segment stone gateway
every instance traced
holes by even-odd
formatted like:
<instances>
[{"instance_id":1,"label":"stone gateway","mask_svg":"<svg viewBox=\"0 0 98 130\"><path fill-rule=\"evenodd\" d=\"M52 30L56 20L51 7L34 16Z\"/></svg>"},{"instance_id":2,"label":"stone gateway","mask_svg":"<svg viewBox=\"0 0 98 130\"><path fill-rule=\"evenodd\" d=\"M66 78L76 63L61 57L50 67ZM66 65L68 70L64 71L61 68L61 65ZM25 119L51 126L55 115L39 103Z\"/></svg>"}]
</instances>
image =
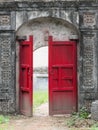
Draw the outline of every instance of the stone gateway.
<instances>
[{"instance_id":1,"label":"stone gateway","mask_svg":"<svg viewBox=\"0 0 98 130\"><path fill-rule=\"evenodd\" d=\"M5 1L0 2L0 113L14 113L19 111L19 43L16 38L18 36L22 37L26 36L28 40L29 35L33 35L34 39L34 43L33 48L35 50L43 46L48 46L48 36L53 36L54 40L61 41L66 40L75 40L77 37L77 95L77 104L78 110L84 106L90 111L91 107L91 103L96 100L98 100L98 2L93 0L89 1L78 1L73 0L74 1L26 1L11 1L3 2Z\"/></svg>"}]
</instances>

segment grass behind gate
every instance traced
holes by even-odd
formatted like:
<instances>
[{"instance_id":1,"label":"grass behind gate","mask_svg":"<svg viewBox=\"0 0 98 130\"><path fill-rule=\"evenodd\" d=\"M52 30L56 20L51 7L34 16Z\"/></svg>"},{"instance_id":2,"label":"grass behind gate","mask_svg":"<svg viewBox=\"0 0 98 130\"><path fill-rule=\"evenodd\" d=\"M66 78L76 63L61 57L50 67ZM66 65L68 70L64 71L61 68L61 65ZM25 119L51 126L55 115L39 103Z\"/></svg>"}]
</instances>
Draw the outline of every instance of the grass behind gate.
<instances>
[{"instance_id":1,"label":"grass behind gate","mask_svg":"<svg viewBox=\"0 0 98 130\"><path fill-rule=\"evenodd\" d=\"M35 108L39 106L44 103L48 102L48 92L46 91L34 91L33 96L33 108Z\"/></svg>"}]
</instances>

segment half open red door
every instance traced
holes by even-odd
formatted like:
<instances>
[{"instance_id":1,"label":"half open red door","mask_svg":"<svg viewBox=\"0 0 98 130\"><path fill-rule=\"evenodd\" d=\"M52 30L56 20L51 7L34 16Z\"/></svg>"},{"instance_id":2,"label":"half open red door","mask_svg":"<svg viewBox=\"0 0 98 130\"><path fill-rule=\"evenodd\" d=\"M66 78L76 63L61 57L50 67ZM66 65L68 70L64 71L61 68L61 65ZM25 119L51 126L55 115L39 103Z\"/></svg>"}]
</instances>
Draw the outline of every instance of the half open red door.
<instances>
[{"instance_id":1,"label":"half open red door","mask_svg":"<svg viewBox=\"0 0 98 130\"><path fill-rule=\"evenodd\" d=\"M62 114L75 112L77 109L77 65L76 67L77 61L77 53L76 46L77 46L75 41L53 41L52 37L50 35L49 40L49 113L50 115L57 114Z\"/></svg>"},{"instance_id":2,"label":"half open red door","mask_svg":"<svg viewBox=\"0 0 98 130\"><path fill-rule=\"evenodd\" d=\"M32 116L32 92L33 94L32 89L32 68L33 70L32 65L32 63L33 59L32 61L33 54L32 56L33 52L32 54L33 50L32 51L33 43L33 38L34 37L30 36L28 41L24 40L20 40L20 58L19 60L20 64L19 68L20 67L19 83L20 98L19 99L20 110L21 114L25 115L26 116Z\"/></svg>"}]
</instances>

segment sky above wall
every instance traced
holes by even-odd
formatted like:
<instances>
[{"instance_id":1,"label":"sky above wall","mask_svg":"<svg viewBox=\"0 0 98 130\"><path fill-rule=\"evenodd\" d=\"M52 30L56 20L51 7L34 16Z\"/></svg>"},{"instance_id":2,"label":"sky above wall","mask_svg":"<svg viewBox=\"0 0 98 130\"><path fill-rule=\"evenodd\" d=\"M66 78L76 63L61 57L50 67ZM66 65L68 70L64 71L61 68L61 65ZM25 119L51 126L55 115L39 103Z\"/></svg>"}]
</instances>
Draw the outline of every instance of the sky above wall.
<instances>
[{"instance_id":1,"label":"sky above wall","mask_svg":"<svg viewBox=\"0 0 98 130\"><path fill-rule=\"evenodd\" d=\"M42 47L34 51L33 56L34 60L33 58L33 63L34 67L48 67L48 47L46 46L47 47Z\"/></svg>"}]
</instances>

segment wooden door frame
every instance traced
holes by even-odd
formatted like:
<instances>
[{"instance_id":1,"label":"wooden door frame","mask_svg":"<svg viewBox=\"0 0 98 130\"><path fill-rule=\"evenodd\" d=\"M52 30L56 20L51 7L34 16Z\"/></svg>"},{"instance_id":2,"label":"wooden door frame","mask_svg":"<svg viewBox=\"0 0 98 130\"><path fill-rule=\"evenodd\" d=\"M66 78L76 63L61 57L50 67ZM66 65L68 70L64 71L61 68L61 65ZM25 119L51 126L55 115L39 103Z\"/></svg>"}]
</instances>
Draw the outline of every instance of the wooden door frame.
<instances>
[{"instance_id":1,"label":"wooden door frame","mask_svg":"<svg viewBox=\"0 0 98 130\"><path fill-rule=\"evenodd\" d=\"M17 36L17 39L19 43L19 60L18 58L19 62L19 80L18 78L19 82L19 102L18 100L19 106L19 111L20 113L25 115L26 116L32 116L32 108L33 104L32 100L33 96L32 97L33 93L33 89L32 85L33 81L33 77L32 73L33 67L33 58L32 60L33 56L33 36L30 35L28 40L26 36L19 37L21 36ZM22 77L21 79L22 75L24 78L23 74L23 70L25 70L26 82L23 82ZM25 99L26 100L28 101L28 105L26 107L26 103ZM25 57L23 57L24 55L22 54L25 54ZM25 53L20 52L22 51ZM26 49L25 50L25 51L22 50ZM25 93L25 97L24 95ZM24 59L26 60L23 60Z\"/></svg>"}]
</instances>

